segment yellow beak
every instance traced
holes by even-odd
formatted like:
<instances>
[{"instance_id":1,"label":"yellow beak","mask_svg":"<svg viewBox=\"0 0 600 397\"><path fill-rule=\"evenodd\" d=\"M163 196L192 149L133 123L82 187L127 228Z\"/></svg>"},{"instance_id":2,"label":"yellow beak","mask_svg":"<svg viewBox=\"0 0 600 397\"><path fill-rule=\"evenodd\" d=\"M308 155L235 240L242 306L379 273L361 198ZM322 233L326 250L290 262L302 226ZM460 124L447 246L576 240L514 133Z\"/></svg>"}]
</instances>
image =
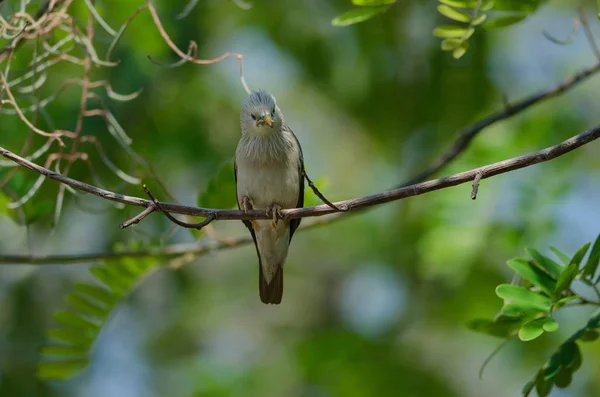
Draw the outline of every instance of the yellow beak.
<instances>
[{"instance_id":1,"label":"yellow beak","mask_svg":"<svg viewBox=\"0 0 600 397\"><path fill-rule=\"evenodd\" d=\"M273 122L272 118L270 116L266 116L265 118L264 116L264 123L268 125L270 127L272 126Z\"/></svg>"}]
</instances>

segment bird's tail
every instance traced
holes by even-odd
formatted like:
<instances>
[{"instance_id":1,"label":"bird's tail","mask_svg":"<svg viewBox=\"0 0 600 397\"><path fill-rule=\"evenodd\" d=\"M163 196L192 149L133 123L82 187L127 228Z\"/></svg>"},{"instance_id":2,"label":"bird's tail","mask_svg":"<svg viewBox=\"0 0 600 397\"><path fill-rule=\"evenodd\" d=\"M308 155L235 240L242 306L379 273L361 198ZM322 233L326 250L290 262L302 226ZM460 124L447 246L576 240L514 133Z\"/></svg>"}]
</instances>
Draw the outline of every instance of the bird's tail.
<instances>
[{"instance_id":1,"label":"bird's tail","mask_svg":"<svg viewBox=\"0 0 600 397\"><path fill-rule=\"evenodd\" d=\"M261 264L259 267L259 290L261 301L266 304L280 304L282 299L283 289L283 266L280 265L269 283L267 283L266 279L263 273L262 266Z\"/></svg>"}]
</instances>

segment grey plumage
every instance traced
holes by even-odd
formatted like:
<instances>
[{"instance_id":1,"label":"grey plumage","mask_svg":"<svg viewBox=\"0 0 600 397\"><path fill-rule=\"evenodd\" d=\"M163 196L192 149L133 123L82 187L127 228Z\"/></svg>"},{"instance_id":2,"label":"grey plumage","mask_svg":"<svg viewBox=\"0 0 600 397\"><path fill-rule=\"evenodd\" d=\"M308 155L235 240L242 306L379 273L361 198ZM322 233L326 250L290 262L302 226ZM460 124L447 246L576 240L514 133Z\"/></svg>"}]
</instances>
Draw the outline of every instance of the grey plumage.
<instances>
[{"instance_id":1,"label":"grey plumage","mask_svg":"<svg viewBox=\"0 0 600 397\"><path fill-rule=\"evenodd\" d=\"M303 206L304 184L302 172L303 168L303 158L300 144L290 128L285 125L282 112L277 105L273 96L263 90L252 92L244 101L240 116L242 135L236 151L235 172L238 207L243 209L245 197L251 200L253 209L299 208ZM251 233L255 244L259 263L259 291L262 302L280 304L283 291L283 266L293 234L300 223L300 219L293 220L279 220L275 223L271 220L243 221Z\"/></svg>"}]
</instances>

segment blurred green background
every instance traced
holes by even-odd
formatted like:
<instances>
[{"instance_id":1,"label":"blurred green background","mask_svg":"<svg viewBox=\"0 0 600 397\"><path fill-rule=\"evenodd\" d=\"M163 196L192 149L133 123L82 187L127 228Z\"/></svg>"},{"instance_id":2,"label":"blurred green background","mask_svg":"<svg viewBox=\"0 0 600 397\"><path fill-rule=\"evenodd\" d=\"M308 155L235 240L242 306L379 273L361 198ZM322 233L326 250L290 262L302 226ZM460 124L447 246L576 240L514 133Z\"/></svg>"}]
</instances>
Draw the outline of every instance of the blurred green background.
<instances>
[{"instance_id":1,"label":"blurred green background","mask_svg":"<svg viewBox=\"0 0 600 397\"><path fill-rule=\"evenodd\" d=\"M489 365L482 381L477 370L500 340L468 331L464 324L475 317L493 317L502 303L494 294L495 285L513 278L504 262L532 245L545 253L551 244L570 254L600 232L598 144L592 144L553 161L482 181L477 201L471 201L468 184L388 204L322 227L301 231L295 236L287 262L284 299L280 306L264 306L258 298L255 247L245 246L211 252L175 271L164 266L142 281L112 315L93 348L90 366L68 382L36 382L35 367L45 331L53 325L52 312L66 307L63 299L73 281L90 280L88 265L0 265L0 397L58 396L113 397L154 396L192 397L209 396L515 396L561 341L585 323L589 309L576 309L559 315L560 330L528 343L513 341ZM303 147L308 172L331 201L371 194L399 184L425 167L455 141L457 131L511 101L552 86L596 61L581 30L567 47L557 45L542 37L543 30L561 39L570 34L577 7L571 0L553 0L521 24L492 33L476 32L467 54L458 61L442 51L430 31L445 20L436 12L437 1L406 0L365 23L343 28L331 27L331 19L353 7L348 0L252 1L252 9L244 10L234 0L202 0L184 20L176 20L186 1L155 2L166 30L181 49L196 39L199 58L213 58L225 52L242 52L248 85L272 92ZM246 95L239 82L237 61L233 58L211 66L161 67L149 61L172 62L178 60L160 37L147 9L134 20L113 53L120 66L93 68L93 79L108 79L117 92L130 93L143 87L140 97L128 103L105 101L133 141L131 148L148 160L180 203L196 205L198 196L223 165L231 163L239 135L239 108ZM0 194L0 255L79 254L112 251L116 243L166 246L208 237L182 229L170 232L171 224L158 213L123 231L118 225L140 211L135 208L118 209L95 197L75 197L67 193L59 224L51 225L59 185L48 180L25 207L38 221L25 227L6 206L12 199L6 189L23 196L38 176L21 169ZM600 122L600 79L595 76L577 88L485 130L463 155L438 176L462 171L551 146ZM85 118L84 134L98 137L114 164L147 182L162 199L169 200L147 172L142 170L108 132L102 117ZM600 343L584 345L584 364L569 389L553 391L552 396L600 396ZM48 118L40 118L40 128L75 128L81 88L71 86L47 108ZM28 129L14 116L0 115L0 146L19 153ZM140 185L123 184L100 160L96 150L87 144L91 162L106 187L125 194L144 196ZM104 0L96 7L116 30L143 2ZM66 78L82 76L79 66L61 64L51 69L41 97L54 93ZM215 222L213 232L222 239L247 234L241 222ZM77 161L70 172L71 177L93 183L87 165ZM14 60L13 77L26 67L32 49L24 48ZM600 34L594 1L583 2L597 38ZM96 25L97 52L104 55L111 38ZM88 14L84 2L75 2L76 20L83 27ZM2 16L10 15L17 2L5 1ZM46 141L35 136L34 149ZM0 180L10 169L0 166Z\"/></svg>"}]
</instances>

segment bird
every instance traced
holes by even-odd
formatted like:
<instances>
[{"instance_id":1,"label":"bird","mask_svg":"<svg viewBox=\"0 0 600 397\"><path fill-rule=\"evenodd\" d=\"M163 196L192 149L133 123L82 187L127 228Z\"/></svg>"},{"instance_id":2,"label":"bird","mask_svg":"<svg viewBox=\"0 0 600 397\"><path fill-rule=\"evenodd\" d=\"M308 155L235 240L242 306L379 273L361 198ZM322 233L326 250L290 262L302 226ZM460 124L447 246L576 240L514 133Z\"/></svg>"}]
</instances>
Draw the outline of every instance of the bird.
<instances>
[{"instance_id":1,"label":"bird","mask_svg":"<svg viewBox=\"0 0 600 397\"><path fill-rule=\"evenodd\" d=\"M259 264L259 297L264 304L281 304L283 292L283 269L293 235L300 223L300 219L281 219L281 209L302 208L304 203L304 166L302 149L297 138L289 126L285 124L284 117L273 95L263 90L251 91L244 101L240 112L241 136L235 152L234 170L238 208L246 212L250 210L264 210L271 219L253 220L242 221L251 233L255 246Z\"/></svg>"}]
</instances>

